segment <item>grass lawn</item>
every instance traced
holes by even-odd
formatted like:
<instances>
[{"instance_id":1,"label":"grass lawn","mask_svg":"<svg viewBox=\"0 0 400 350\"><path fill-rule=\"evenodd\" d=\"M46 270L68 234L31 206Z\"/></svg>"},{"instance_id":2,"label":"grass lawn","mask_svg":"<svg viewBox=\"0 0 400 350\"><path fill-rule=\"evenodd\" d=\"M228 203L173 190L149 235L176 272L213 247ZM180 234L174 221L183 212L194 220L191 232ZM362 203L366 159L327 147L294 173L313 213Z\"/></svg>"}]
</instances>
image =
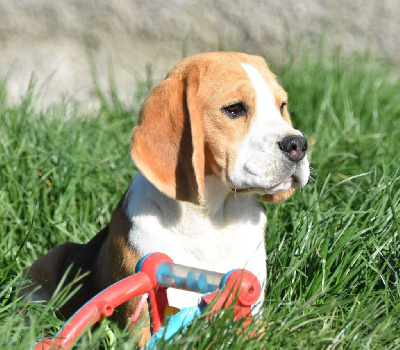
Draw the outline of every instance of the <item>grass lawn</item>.
<instances>
[{"instance_id":1,"label":"grass lawn","mask_svg":"<svg viewBox=\"0 0 400 350\"><path fill-rule=\"evenodd\" d=\"M295 126L302 130L309 141L312 172L312 179L307 187L280 205L265 205L269 221L267 232L268 280L263 316L247 330L244 336L239 336L240 323L233 324L229 315L218 316L211 323L200 317L183 335L177 335L171 348L208 349L268 348L389 349L400 348L400 109L400 82L389 65L363 54L343 58L339 51L328 54L323 49L316 53L290 59L273 68L290 96L289 107ZM135 171L128 154L130 135L149 84L138 82L138 92L131 107L121 105L114 90L110 100L101 95L102 107L84 116L81 107L64 103L48 109L38 108L34 86L30 88L17 106L10 107L5 104L6 90L5 83L0 86L0 349L28 349L36 339L55 333L62 322L56 318L57 308L70 293L62 290L49 305L29 304L15 297L14 292L23 271L38 257L55 245L66 241L85 242L109 221L111 212L127 187ZM84 334L76 348L132 349L134 342L124 330L119 330L112 322L106 321L96 330ZM247 339L245 335L256 329L260 336ZM158 348L167 348L169 344L163 343Z\"/></svg>"}]
</instances>

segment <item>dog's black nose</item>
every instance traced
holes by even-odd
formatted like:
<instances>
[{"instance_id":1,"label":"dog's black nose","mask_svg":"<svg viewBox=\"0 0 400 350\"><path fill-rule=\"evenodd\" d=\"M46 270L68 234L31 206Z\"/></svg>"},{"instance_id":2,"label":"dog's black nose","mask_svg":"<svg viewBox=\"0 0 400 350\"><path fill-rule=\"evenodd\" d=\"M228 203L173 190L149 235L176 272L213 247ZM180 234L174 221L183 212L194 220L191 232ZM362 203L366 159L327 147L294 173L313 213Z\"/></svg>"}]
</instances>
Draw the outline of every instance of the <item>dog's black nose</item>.
<instances>
[{"instance_id":1,"label":"dog's black nose","mask_svg":"<svg viewBox=\"0 0 400 350\"><path fill-rule=\"evenodd\" d=\"M279 147L284 154L293 162L297 162L301 161L304 157L306 153L307 149L307 140L302 136L297 136L294 135L283 138L281 142L278 142Z\"/></svg>"}]
</instances>

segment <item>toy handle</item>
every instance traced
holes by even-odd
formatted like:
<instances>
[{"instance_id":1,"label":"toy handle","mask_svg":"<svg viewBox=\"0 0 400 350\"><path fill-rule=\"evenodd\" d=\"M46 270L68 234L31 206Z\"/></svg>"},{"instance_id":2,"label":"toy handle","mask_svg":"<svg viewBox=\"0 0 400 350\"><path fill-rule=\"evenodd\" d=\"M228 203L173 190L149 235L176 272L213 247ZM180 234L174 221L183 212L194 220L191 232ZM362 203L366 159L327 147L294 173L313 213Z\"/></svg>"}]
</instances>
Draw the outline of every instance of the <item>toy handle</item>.
<instances>
[{"instance_id":1,"label":"toy handle","mask_svg":"<svg viewBox=\"0 0 400 350\"><path fill-rule=\"evenodd\" d=\"M169 287L179 289L191 291L203 294L213 292L218 290L225 274L215 272L186 266L173 263L163 263L158 266L156 273L156 277L158 285L167 288Z\"/></svg>"}]
</instances>

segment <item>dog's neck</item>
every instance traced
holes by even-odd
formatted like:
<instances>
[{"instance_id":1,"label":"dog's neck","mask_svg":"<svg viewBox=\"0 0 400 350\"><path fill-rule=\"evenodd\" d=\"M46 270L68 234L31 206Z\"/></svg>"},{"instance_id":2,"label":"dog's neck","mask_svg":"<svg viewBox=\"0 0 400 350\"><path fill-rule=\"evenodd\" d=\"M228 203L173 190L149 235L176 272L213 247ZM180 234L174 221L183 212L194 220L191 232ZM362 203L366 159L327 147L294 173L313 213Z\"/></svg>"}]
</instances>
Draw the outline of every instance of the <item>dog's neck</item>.
<instances>
[{"instance_id":1,"label":"dog's neck","mask_svg":"<svg viewBox=\"0 0 400 350\"><path fill-rule=\"evenodd\" d=\"M244 219L248 220L248 210L244 210L249 207L260 206L256 195L248 193L246 194L234 192L216 176L206 176L204 187L204 202L199 205L187 202L177 201L160 192L154 185L147 180L141 172L138 172L132 181L123 199L123 206L127 217L132 220L138 215L143 215L142 210L145 211L151 208L157 212L157 217L163 218L164 223L168 223L168 225L195 215L201 217L205 217L220 228L233 224L235 221Z\"/></svg>"}]
</instances>

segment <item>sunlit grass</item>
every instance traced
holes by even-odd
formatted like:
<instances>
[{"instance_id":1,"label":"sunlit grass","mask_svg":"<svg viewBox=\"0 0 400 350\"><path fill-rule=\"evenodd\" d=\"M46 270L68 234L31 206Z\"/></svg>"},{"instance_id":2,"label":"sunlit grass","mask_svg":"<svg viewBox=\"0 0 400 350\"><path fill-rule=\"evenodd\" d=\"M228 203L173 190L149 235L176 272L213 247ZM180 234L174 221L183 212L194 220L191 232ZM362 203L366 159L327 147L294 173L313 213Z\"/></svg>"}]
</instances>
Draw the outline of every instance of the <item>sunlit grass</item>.
<instances>
[{"instance_id":1,"label":"sunlit grass","mask_svg":"<svg viewBox=\"0 0 400 350\"><path fill-rule=\"evenodd\" d=\"M240 337L240 324L234 324L227 315L209 322L200 318L185 333L174 338L174 348L317 348L376 349L400 347L400 247L398 234L400 225L400 106L399 100L400 83L392 74L389 66L366 55L342 58L339 51L329 54L322 50L318 53L298 55L274 68L282 84L289 93L289 106L295 126L303 131L309 142L313 178L308 186L280 205L265 205L269 221L267 236L268 282L263 315ZM55 332L62 322L56 318L58 305L62 302L62 295L49 305L29 304L16 299L14 292L22 271L38 257L55 245L66 241L85 242L109 221L110 215L135 173L128 154L130 135L148 85L142 83L133 105L127 107L120 103L115 90L109 103L105 95L101 96L102 106L99 111L83 117L80 107L63 104L47 110L38 110L33 85L17 106L9 107L5 104L6 89L0 85L0 252L0 347L27 349L36 339ZM112 323L107 322L98 329L85 335L78 344L78 348L132 348L134 342L125 330L120 330ZM111 347L106 325L115 333L115 342ZM260 336L250 338L245 335L256 329ZM171 345L159 344L160 349Z\"/></svg>"}]
</instances>

